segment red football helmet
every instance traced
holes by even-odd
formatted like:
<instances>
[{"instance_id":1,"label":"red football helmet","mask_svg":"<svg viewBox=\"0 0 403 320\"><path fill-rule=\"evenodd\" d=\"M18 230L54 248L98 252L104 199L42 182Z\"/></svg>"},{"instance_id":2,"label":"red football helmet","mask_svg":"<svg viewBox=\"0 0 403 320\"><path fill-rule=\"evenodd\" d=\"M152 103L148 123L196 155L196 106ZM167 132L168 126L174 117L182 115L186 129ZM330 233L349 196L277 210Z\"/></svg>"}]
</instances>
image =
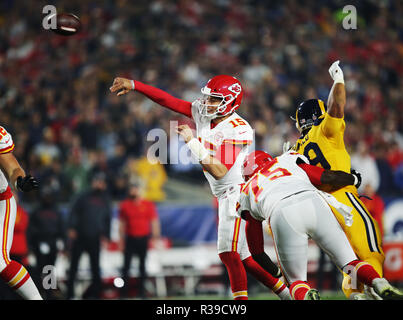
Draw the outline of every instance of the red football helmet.
<instances>
[{"instance_id":1,"label":"red football helmet","mask_svg":"<svg viewBox=\"0 0 403 320\"><path fill-rule=\"evenodd\" d=\"M259 150L251 152L249 155L248 154L245 158L242 168L242 174L246 183L254 174L262 168L262 166L269 162L273 160L273 158L267 153L263 151Z\"/></svg>"},{"instance_id":2,"label":"red football helmet","mask_svg":"<svg viewBox=\"0 0 403 320\"><path fill-rule=\"evenodd\" d=\"M199 109L200 114L204 116L213 117L219 117L224 116L231 113L237 109L240 105L242 100L243 94L243 89L241 84L238 79L234 77L226 75L219 75L210 79L207 83L201 90L203 97L200 102ZM221 102L217 105L208 104L207 98L210 97L220 98ZM216 107L215 112L210 112L209 107Z\"/></svg>"}]
</instances>

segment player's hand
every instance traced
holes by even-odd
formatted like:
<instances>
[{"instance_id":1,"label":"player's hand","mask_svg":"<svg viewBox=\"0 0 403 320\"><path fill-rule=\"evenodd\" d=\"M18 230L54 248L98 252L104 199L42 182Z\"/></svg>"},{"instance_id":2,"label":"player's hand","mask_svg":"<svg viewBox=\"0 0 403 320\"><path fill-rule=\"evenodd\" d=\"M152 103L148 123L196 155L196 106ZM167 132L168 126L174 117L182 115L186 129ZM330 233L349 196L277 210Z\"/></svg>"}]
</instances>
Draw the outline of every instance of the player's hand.
<instances>
[{"instance_id":1,"label":"player's hand","mask_svg":"<svg viewBox=\"0 0 403 320\"><path fill-rule=\"evenodd\" d=\"M283 153L284 153L290 150L291 148L291 146L290 141L287 141L283 143Z\"/></svg>"},{"instance_id":2,"label":"player's hand","mask_svg":"<svg viewBox=\"0 0 403 320\"><path fill-rule=\"evenodd\" d=\"M354 177L355 181L354 186L358 189L360 186L362 182L362 178L360 173L355 170L351 170L351 173Z\"/></svg>"},{"instance_id":3,"label":"player's hand","mask_svg":"<svg viewBox=\"0 0 403 320\"><path fill-rule=\"evenodd\" d=\"M182 136L185 142L186 143L187 143L194 138L192 130L188 125L181 125L176 127L176 132Z\"/></svg>"},{"instance_id":4,"label":"player's hand","mask_svg":"<svg viewBox=\"0 0 403 320\"><path fill-rule=\"evenodd\" d=\"M39 183L36 179L36 178L30 175L26 175L25 177L19 176L16 181L16 186L17 190L24 192L28 192L39 187Z\"/></svg>"},{"instance_id":5,"label":"player's hand","mask_svg":"<svg viewBox=\"0 0 403 320\"><path fill-rule=\"evenodd\" d=\"M329 73L332 78L334 81L335 82L344 83L344 75L342 70L339 65L340 61L338 60L331 65L329 69Z\"/></svg>"},{"instance_id":6,"label":"player's hand","mask_svg":"<svg viewBox=\"0 0 403 320\"><path fill-rule=\"evenodd\" d=\"M115 78L111 87L110 86L110 91L113 93L117 92L117 96L119 96L123 95L127 93L131 90L134 90L134 81L129 79L118 77L116 78Z\"/></svg>"}]
</instances>

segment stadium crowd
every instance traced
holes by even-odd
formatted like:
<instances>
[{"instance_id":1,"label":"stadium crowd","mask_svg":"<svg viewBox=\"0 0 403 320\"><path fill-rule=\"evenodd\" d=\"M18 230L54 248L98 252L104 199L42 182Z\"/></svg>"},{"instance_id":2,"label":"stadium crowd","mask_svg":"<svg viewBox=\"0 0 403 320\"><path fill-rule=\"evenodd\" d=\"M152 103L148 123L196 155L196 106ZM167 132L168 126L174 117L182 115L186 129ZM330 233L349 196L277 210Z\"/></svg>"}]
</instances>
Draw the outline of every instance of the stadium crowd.
<instances>
[{"instance_id":1,"label":"stadium crowd","mask_svg":"<svg viewBox=\"0 0 403 320\"><path fill-rule=\"evenodd\" d=\"M88 173L95 169L108 173L113 198L120 199L127 175L136 175L136 160L145 155L147 146L144 136L153 128L169 129L168 120L178 117L138 95L117 98L107 91L115 75L131 77L161 88L177 96L192 100L199 96L199 89L212 75L225 73L237 76L246 88L246 95L240 110L256 131L256 147L265 149L275 155L281 153L283 141L295 141L298 133L289 117L303 99L319 97L326 101L331 82L327 70L332 61L339 59L347 79L346 144L350 149L353 163L366 163L358 168L379 193L384 195L399 194L403 187L403 86L401 3L366 1L357 5L358 21L357 29L345 30L342 26L342 6L339 1L308 1L302 6L293 1L168 1L104 1L88 3L80 1L58 1L57 10L79 14L83 25L82 31L74 37L62 37L42 28L40 12L30 15L24 13L41 9L37 2L2 1L0 21L0 107L2 111L1 123L12 133L16 144L15 153L25 167L54 188L54 199L68 202L78 193L88 187Z\"/></svg>"},{"instance_id":2,"label":"stadium crowd","mask_svg":"<svg viewBox=\"0 0 403 320\"><path fill-rule=\"evenodd\" d=\"M363 174L365 184L370 184L381 196L400 195L403 188L403 20L403 4L398 1L363 1L356 5L358 20L357 29L342 29L343 5L341 1L307 1L302 5L295 1L231 0L204 0L103 1L91 2L61 0L56 3L57 10L78 14L83 25L80 33L71 37L63 37L42 28L41 1L1 1L0 8L0 93L1 124L14 136L16 156L26 169L38 177L42 184L51 187L54 201L68 203L89 185L90 173L101 170L107 174L111 195L114 200L122 200L128 179L154 170L143 163L147 148L146 134L153 128L162 128L169 132L169 119L176 120L180 117L156 105L137 93L118 98L108 90L115 76L127 76L158 87L190 101L199 97L201 87L214 74L229 74L239 77L246 91L240 112L250 123L256 132L256 146L276 155L281 154L283 141L296 141L298 133L291 118L299 103L308 98L318 97L326 101L331 85L328 68L334 60L340 60L346 78L347 94L345 142L351 152L353 165ZM158 177L156 191L165 182L165 171L173 173L169 165L154 167ZM163 202L163 194L153 197L152 186L149 199ZM23 196L22 201L33 203L35 196ZM143 174L145 181L153 175Z\"/></svg>"}]
</instances>

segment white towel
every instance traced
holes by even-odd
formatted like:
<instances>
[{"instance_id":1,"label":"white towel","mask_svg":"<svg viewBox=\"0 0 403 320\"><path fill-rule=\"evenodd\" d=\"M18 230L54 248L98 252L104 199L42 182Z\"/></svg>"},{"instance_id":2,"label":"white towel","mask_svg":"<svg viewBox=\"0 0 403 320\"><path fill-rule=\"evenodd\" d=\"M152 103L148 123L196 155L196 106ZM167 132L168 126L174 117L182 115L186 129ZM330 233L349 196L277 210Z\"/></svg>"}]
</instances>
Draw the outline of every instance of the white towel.
<instances>
[{"instance_id":1,"label":"white towel","mask_svg":"<svg viewBox=\"0 0 403 320\"><path fill-rule=\"evenodd\" d=\"M318 190L318 192L326 202L337 210L344 217L345 223L349 228L352 225L353 221L353 215L351 214L352 208L338 201L335 197L328 193L321 191Z\"/></svg>"}]
</instances>

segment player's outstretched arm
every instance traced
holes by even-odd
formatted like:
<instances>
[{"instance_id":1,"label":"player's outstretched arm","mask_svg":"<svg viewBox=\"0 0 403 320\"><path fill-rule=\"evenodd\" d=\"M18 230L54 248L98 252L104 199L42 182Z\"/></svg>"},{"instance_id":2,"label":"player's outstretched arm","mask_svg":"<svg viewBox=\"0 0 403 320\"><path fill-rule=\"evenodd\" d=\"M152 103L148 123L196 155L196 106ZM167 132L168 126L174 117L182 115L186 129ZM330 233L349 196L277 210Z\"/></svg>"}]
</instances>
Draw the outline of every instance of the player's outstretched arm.
<instances>
[{"instance_id":1,"label":"player's outstretched arm","mask_svg":"<svg viewBox=\"0 0 403 320\"><path fill-rule=\"evenodd\" d=\"M350 185L354 185L358 188L361 183L361 178L359 174L349 174L343 171L325 170L322 175L321 180L322 186L327 189L331 190L326 192L333 192L343 187Z\"/></svg>"},{"instance_id":2,"label":"player's outstretched arm","mask_svg":"<svg viewBox=\"0 0 403 320\"><path fill-rule=\"evenodd\" d=\"M328 106L328 111L327 111L329 115L335 118L344 118L344 109L346 102L346 95L343 72L339 65L339 60L332 64L329 70L330 75L334 81L333 85L330 91L327 104Z\"/></svg>"},{"instance_id":3,"label":"player's outstretched arm","mask_svg":"<svg viewBox=\"0 0 403 320\"><path fill-rule=\"evenodd\" d=\"M353 185L358 188L361 183L361 175L356 172L349 174L343 171L335 170L326 170L322 168L304 163L297 163L307 174L312 184L316 186L317 188L327 192L333 192L341 188L349 185Z\"/></svg>"},{"instance_id":4,"label":"player's outstretched arm","mask_svg":"<svg viewBox=\"0 0 403 320\"><path fill-rule=\"evenodd\" d=\"M7 153L5 154L0 154L0 166L6 174L12 186L19 191L28 192L34 189L38 188L39 184L37 180L33 177L31 175L27 175L20 165L17 160L12 153Z\"/></svg>"},{"instance_id":5,"label":"player's outstretched arm","mask_svg":"<svg viewBox=\"0 0 403 320\"><path fill-rule=\"evenodd\" d=\"M114 78L114 80L110 90L113 93L117 92L117 96L120 96L126 94L132 90L139 92L158 104L176 112L180 113L189 117L192 118L192 114L191 109L192 103L175 97L162 90L135 80L128 79L120 77Z\"/></svg>"}]
</instances>

